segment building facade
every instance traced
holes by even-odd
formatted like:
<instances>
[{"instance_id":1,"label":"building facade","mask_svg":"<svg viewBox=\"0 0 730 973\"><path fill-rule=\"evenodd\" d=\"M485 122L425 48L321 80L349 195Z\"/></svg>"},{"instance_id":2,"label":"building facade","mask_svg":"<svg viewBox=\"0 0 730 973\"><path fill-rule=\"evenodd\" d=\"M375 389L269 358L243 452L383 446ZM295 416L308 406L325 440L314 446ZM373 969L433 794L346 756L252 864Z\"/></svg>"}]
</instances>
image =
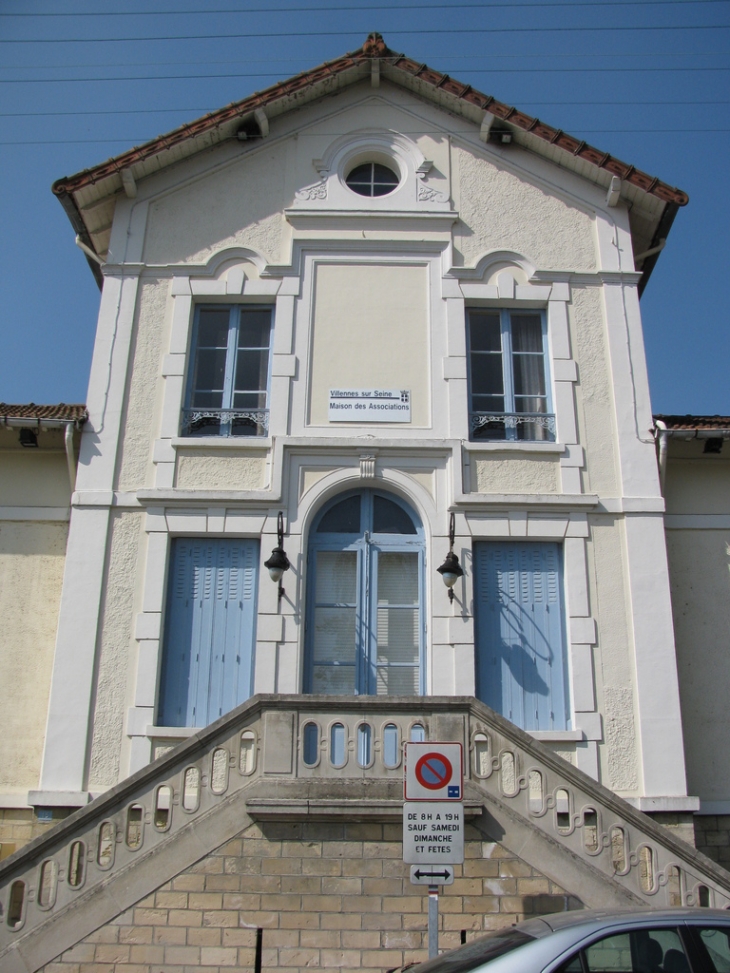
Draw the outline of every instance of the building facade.
<instances>
[{"instance_id":1,"label":"building facade","mask_svg":"<svg viewBox=\"0 0 730 973\"><path fill-rule=\"evenodd\" d=\"M117 948L119 970L134 960L120 929L148 926L133 910L181 911L215 927L211 935L147 943L160 949L189 949L187 966L206 966L201 950L229 950L217 965L248 962L251 933L224 937L231 923L278 930L273 964L381 968L421 955L425 914L420 894L408 925L398 833L402 745L407 739L459 739L465 746L474 826L451 930L480 929L574 900L593 906L668 894L670 904L724 902L724 873L638 812L646 812L690 838L706 777L685 765L687 721L698 701L679 684L661 490L638 301L685 194L470 88L394 53L374 34L361 49L55 185L103 290L70 524L39 779L28 787L27 806L61 814L97 801L54 832L63 846L55 859L36 842L8 869L9 956L36 945L93 873L129 865L145 839L155 861L108 914L73 925L55 942L101 964L104 943ZM195 856L179 820L205 814L207 830ZM224 804L241 790L248 825L226 819ZM312 937L281 920L285 912L311 916ZM39 945L34 970L59 955ZM22 909L41 907L35 933ZM345 910L357 915L350 927L331 917Z\"/></svg>"}]
</instances>

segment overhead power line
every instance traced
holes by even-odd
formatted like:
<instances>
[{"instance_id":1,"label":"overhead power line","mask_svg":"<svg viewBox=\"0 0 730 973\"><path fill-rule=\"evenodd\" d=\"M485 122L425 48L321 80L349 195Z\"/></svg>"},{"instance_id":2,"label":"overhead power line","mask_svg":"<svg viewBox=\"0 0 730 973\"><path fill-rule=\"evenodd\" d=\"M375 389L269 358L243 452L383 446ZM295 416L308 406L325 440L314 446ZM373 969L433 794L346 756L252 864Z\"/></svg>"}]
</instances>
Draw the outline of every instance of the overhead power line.
<instances>
[{"instance_id":1,"label":"overhead power line","mask_svg":"<svg viewBox=\"0 0 730 973\"><path fill-rule=\"evenodd\" d=\"M393 3L385 4L367 4L359 6L254 7L248 8L207 8L187 10L151 10L123 11L0 13L0 18L61 18L166 16L215 15L265 13L355 12L361 13L373 10L393 11ZM637 7L636 0L580 0L576 2L563 2L559 2L493 3L449 3L449 9L557 8L592 7ZM638 6L686 6L727 2L727 0L643 0ZM432 9L443 10L443 4L408 4L398 3L398 10L411 9L425 10Z\"/></svg>"},{"instance_id":2,"label":"overhead power line","mask_svg":"<svg viewBox=\"0 0 730 973\"><path fill-rule=\"evenodd\" d=\"M612 129L590 130L580 129L574 133L575 138L590 135L633 134L637 135L656 134L671 134L677 136L677 127L660 129ZM139 146L154 140L156 136L137 139L84 139L54 140L54 146L63 145L88 144L118 144ZM0 141L0 147L43 145L48 145L48 140L40 140L24 141ZM726 128L711 129L703 128L691 128L692 134L725 134L730 133L730 129Z\"/></svg>"},{"instance_id":3,"label":"overhead power line","mask_svg":"<svg viewBox=\"0 0 730 973\"><path fill-rule=\"evenodd\" d=\"M2 78L0 84L27 84L101 82L149 81L189 80L206 80L256 78L266 79L280 77L276 74L257 73L192 74L188 73L175 75L141 75L98 77L4 79ZM729 67L688 67L666 68L657 67L599 68L503 68L469 69L468 74L477 74L572 73L651 73L671 71L672 73L685 72L693 73L700 72L730 72Z\"/></svg>"},{"instance_id":4,"label":"overhead power line","mask_svg":"<svg viewBox=\"0 0 730 973\"><path fill-rule=\"evenodd\" d=\"M204 107L192 108L129 109L115 110L26 112L0 112L0 118L56 117L127 115L160 114L187 114L200 116L214 112L216 108ZM690 106L709 106L730 105L730 100L658 101L649 101L645 99L634 101L614 100L605 101L526 101L522 103L531 107L582 106L611 106L620 108L630 106L658 107L665 106L677 107Z\"/></svg>"},{"instance_id":5,"label":"overhead power line","mask_svg":"<svg viewBox=\"0 0 730 973\"><path fill-rule=\"evenodd\" d=\"M362 37L365 32L352 29L345 31L247 32L243 33L168 35L117 37L65 38L0 39L0 44L130 43L165 41L238 40L243 39L325 37ZM559 33L590 32L598 33L611 32L703 31L730 29L730 24L709 25L627 26L560 27L458 28L432 28L392 31L393 36L407 36L465 34Z\"/></svg>"}]
</instances>

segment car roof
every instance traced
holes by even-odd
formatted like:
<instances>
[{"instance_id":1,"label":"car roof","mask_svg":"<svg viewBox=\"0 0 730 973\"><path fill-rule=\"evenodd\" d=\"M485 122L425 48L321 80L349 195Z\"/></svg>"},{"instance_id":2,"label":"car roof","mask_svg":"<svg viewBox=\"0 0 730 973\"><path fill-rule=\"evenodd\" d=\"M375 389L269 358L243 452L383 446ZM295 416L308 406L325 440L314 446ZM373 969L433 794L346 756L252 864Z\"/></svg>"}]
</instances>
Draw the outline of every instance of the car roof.
<instances>
[{"instance_id":1,"label":"car roof","mask_svg":"<svg viewBox=\"0 0 730 973\"><path fill-rule=\"evenodd\" d=\"M547 915L519 923L516 927L527 934L540 938L551 933L576 926L594 924L598 927L605 928L614 925L624 925L628 922L638 925L649 925L659 922L673 922L706 923L719 922L730 925L730 912L725 910L702 908L684 908L666 909L634 908L622 910L575 910Z\"/></svg>"}]
</instances>

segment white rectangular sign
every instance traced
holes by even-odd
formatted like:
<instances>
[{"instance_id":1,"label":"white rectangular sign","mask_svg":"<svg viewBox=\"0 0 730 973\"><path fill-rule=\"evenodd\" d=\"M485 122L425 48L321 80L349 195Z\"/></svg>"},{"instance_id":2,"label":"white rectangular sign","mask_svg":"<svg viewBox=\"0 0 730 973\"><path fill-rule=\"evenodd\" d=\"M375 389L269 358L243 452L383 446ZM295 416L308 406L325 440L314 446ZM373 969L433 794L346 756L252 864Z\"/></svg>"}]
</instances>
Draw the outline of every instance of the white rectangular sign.
<instances>
[{"instance_id":1,"label":"white rectangular sign","mask_svg":"<svg viewBox=\"0 0 730 973\"><path fill-rule=\"evenodd\" d=\"M340 389L330 389L328 415L329 421L348 422L388 422L409 423L411 419L410 391L394 389L360 389L356 390Z\"/></svg>"},{"instance_id":2,"label":"white rectangular sign","mask_svg":"<svg viewBox=\"0 0 730 973\"><path fill-rule=\"evenodd\" d=\"M403 859L405 863L430 865L439 864L461 864L464 860L464 823L463 804L444 802L405 802L403 809Z\"/></svg>"},{"instance_id":3,"label":"white rectangular sign","mask_svg":"<svg viewBox=\"0 0 730 973\"><path fill-rule=\"evenodd\" d=\"M462 745L458 743L444 742L407 742L405 746L405 766L404 797L406 801L463 801Z\"/></svg>"}]
</instances>

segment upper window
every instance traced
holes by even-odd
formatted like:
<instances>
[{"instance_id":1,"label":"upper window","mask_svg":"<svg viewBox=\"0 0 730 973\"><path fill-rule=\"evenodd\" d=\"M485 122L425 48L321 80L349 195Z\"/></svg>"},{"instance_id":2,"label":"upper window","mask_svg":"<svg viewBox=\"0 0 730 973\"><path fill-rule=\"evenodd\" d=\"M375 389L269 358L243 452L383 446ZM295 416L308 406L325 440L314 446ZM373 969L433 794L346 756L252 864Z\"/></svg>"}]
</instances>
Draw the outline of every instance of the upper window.
<instances>
[{"instance_id":1,"label":"upper window","mask_svg":"<svg viewBox=\"0 0 730 973\"><path fill-rule=\"evenodd\" d=\"M192 346L192 355L186 407L183 411L182 435L267 436L269 420L268 387L272 313L270 308L219 305L197 307Z\"/></svg>"},{"instance_id":2,"label":"upper window","mask_svg":"<svg viewBox=\"0 0 730 973\"><path fill-rule=\"evenodd\" d=\"M468 314L468 338L470 421L470 440L492 440L555 441L555 418L551 411L547 388L545 355L546 339L544 315L538 311L471 309Z\"/></svg>"},{"instance_id":3,"label":"upper window","mask_svg":"<svg viewBox=\"0 0 730 973\"><path fill-rule=\"evenodd\" d=\"M390 168L380 163L368 162L357 166L350 172L345 181L348 187L360 195L370 197L384 196L396 189L400 181L398 175Z\"/></svg>"}]
</instances>

